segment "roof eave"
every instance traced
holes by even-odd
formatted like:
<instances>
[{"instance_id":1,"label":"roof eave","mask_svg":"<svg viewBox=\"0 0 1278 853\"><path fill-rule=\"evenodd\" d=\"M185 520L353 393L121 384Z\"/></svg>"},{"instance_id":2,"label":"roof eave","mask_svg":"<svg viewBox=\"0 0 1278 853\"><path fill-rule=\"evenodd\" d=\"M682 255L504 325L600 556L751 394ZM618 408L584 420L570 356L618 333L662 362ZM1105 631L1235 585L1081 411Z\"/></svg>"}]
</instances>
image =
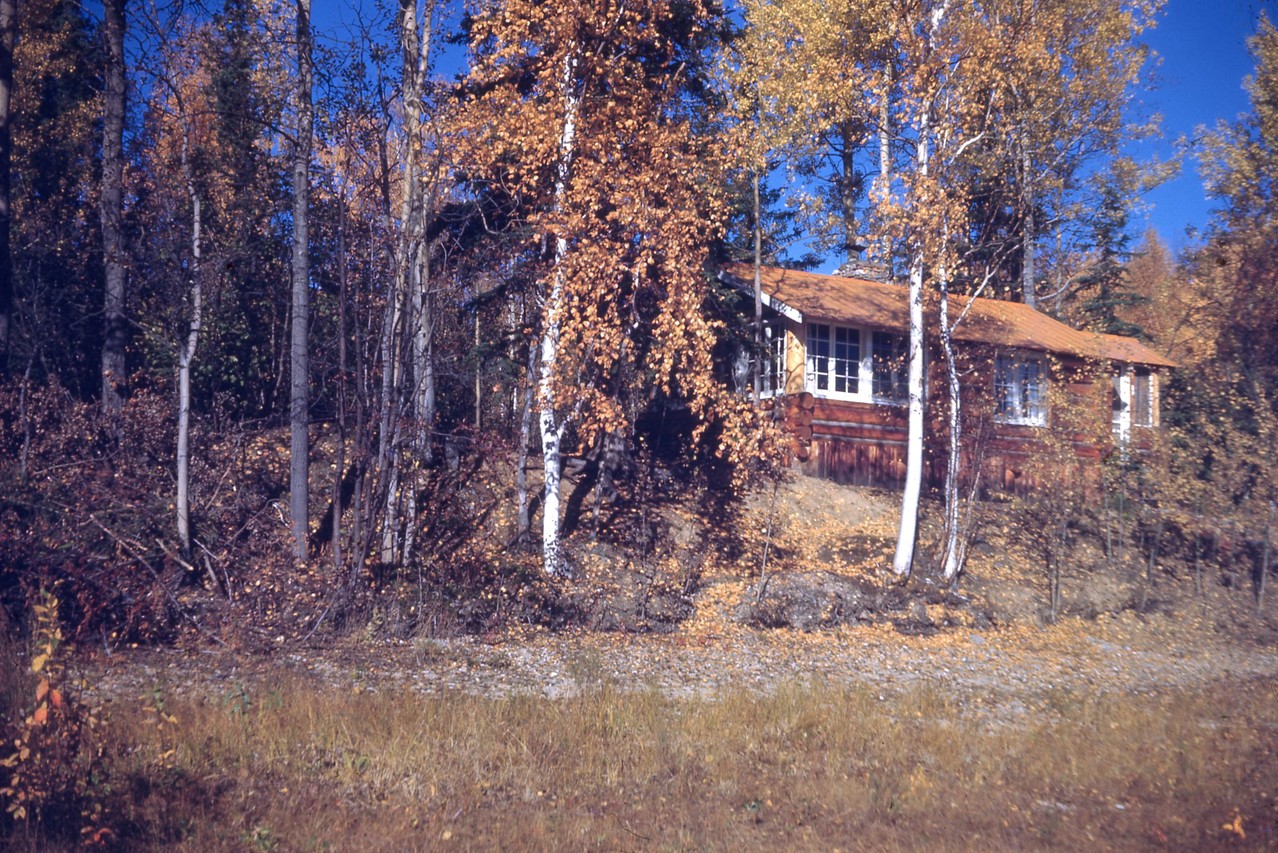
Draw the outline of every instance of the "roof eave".
<instances>
[{"instance_id":1,"label":"roof eave","mask_svg":"<svg viewBox=\"0 0 1278 853\"><path fill-rule=\"evenodd\" d=\"M779 313L798 324L804 322L804 317L801 311L761 289L761 300L763 305ZM717 277L722 281L742 291L752 295L754 291L754 282L748 282L721 269Z\"/></svg>"}]
</instances>

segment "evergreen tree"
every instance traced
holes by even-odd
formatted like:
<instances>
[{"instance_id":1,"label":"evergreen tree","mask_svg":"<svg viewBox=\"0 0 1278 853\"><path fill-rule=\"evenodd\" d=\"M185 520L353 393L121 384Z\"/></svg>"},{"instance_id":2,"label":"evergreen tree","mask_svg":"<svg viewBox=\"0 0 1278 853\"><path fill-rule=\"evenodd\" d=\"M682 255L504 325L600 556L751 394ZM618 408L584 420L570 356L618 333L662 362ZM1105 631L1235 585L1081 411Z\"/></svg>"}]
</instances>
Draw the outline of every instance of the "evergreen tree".
<instances>
[{"instance_id":1,"label":"evergreen tree","mask_svg":"<svg viewBox=\"0 0 1278 853\"><path fill-rule=\"evenodd\" d=\"M1128 205L1132 195L1120 177L1112 171L1100 180L1099 205L1093 219L1092 239L1095 258L1077 278L1073 291L1080 325L1098 332L1136 337L1147 337L1144 330L1136 323L1127 318L1129 310L1147 302L1149 298L1134 291L1128 278L1128 264L1133 255L1128 227L1129 217Z\"/></svg>"}]
</instances>

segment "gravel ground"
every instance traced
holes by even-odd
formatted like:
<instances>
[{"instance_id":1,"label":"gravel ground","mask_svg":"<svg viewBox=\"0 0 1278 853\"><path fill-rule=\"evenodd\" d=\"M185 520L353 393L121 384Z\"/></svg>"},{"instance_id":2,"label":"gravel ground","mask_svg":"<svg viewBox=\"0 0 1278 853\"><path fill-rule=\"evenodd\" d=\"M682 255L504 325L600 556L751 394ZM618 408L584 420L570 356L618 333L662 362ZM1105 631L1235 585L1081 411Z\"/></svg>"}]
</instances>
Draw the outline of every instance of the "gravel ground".
<instances>
[{"instance_id":1,"label":"gravel ground","mask_svg":"<svg viewBox=\"0 0 1278 853\"><path fill-rule=\"evenodd\" d=\"M1056 626L1013 626L984 631L956 629L929 637L904 636L884 625L843 628L827 632L756 631L732 625L719 634L640 635L536 632L498 637L346 644L325 649L282 648L273 654L239 655L225 651L142 650L82 657L77 667L90 699L128 701L158 687L169 693L200 695L214 701L288 677L323 688L384 693L410 691L423 694L457 692L494 697L540 695L556 699L605 686L617 689L654 689L672 697L711 696L727 690L770 691L783 684L830 684L870 690L884 696L926 685L965 698L964 706L1011 721L1054 690L1093 694L1187 690L1220 682L1278 678L1278 650L1188 630L1175 618L1126 613L1093 621L1071 620Z\"/></svg>"}]
</instances>

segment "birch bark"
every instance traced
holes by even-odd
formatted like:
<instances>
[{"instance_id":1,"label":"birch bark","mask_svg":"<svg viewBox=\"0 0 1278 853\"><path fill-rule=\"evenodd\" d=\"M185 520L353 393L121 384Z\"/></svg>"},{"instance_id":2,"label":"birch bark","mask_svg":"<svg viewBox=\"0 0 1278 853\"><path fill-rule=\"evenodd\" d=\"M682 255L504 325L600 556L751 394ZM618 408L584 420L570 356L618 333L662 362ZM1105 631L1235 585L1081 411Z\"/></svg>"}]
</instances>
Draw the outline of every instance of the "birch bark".
<instances>
[{"instance_id":1,"label":"birch bark","mask_svg":"<svg viewBox=\"0 0 1278 853\"><path fill-rule=\"evenodd\" d=\"M191 368L198 344L202 320L202 200L197 188L191 161L189 120L184 110L180 118L182 125L181 164L189 201L192 209L191 242L191 260L189 288L191 311L186 339L180 344L178 373L179 378L178 425L176 460L177 476L176 495L177 531L183 556L189 560L191 553L190 513L190 448Z\"/></svg>"},{"instance_id":2,"label":"birch bark","mask_svg":"<svg viewBox=\"0 0 1278 853\"><path fill-rule=\"evenodd\" d=\"M540 346L541 375L539 385L540 427L543 455L544 477L543 526L543 562L545 572L561 576L565 571L561 550L560 529L561 445L568 419L559 416L556 405L558 385L560 327L563 312L564 262L569 248L561 223L555 241L550 291L547 295ZM553 197L556 219L562 212L571 174L580 97L575 84L576 58L570 55L565 61L563 80L564 115L560 136Z\"/></svg>"}]
</instances>

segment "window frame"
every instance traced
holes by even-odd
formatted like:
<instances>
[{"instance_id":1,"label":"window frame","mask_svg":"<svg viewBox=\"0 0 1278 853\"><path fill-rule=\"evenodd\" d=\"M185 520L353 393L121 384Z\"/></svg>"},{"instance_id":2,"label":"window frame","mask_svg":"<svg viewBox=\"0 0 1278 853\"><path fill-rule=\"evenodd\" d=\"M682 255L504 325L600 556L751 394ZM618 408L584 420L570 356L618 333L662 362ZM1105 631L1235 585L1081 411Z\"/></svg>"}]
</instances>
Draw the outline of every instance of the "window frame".
<instances>
[{"instance_id":1,"label":"window frame","mask_svg":"<svg viewBox=\"0 0 1278 853\"><path fill-rule=\"evenodd\" d=\"M1049 415L1048 395L1049 387L1049 366L1043 354L1013 351L996 353L995 360L993 382L996 421L1003 424L1036 427L1047 427ZM1033 377L1028 369L1033 366Z\"/></svg>"},{"instance_id":2,"label":"window frame","mask_svg":"<svg viewBox=\"0 0 1278 853\"><path fill-rule=\"evenodd\" d=\"M763 352L760 359L762 370L760 378L760 397L767 398L785 394L787 390L788 371L787 356L787 334L783 323L774 321L763 323Z\"/></svg>"},{"instance_id":3,"label":"window frame","mask_svg":"<svg viewBox=\"0 0 1278 853\"><path fill-rule=\"evenodd\" d=\"M1157 409L1157 372L1144 365L1122 364L1115 366L1112 376L1112 407L1113 411L1112 430L1123 444L1129 440L1132 429L1156 429L1159 425Z\"/></svg>"},{"instance_id":4,"label":"window frame","mask_svg":"<svg viewBox=\"0 0 1278 853\"><path fill-rule=\"evenodd\" d=\"M885 381L882 376L884 359L875 357L875 340L885 336L898 342L904 356L908 358L908 338L890 330L807 320L804 324L804 389L817 397L877 405L908 406L908 366L903 364L899 371L890 372L886 382L901 391L900 397L876 392L874 387Z\"/></svg>"},{"instance_id":5,"label":"window frame","mask_svg":"<svg viewBox=\"0 0 1278 853\"><path fill-rule=\"evenodd\" d=\"M1130 399L1131 427L1136 428L1153 428L1157 425L1154 415L1154 373L1149 368L1136 365L1131 368L1130 377Z\"/></svg>"},{"instance_id":6,"label":"window frame","mask_svg":"<svg viewBox=\"0 0 1278 853\"><path fill-rule=\"evenodd\" d=\"M906 406L909 401L909 341L908 336L886 330L876 329L870 331L871 343L870 349L871 363L871 395L874 402L883 405ZM881 385L889 388L889 394L880 390ZM888 349L888 354L884 356L880 354L882 349ZM892 366L899 359L899 366Z\"/></svg>"}]
</instances>

